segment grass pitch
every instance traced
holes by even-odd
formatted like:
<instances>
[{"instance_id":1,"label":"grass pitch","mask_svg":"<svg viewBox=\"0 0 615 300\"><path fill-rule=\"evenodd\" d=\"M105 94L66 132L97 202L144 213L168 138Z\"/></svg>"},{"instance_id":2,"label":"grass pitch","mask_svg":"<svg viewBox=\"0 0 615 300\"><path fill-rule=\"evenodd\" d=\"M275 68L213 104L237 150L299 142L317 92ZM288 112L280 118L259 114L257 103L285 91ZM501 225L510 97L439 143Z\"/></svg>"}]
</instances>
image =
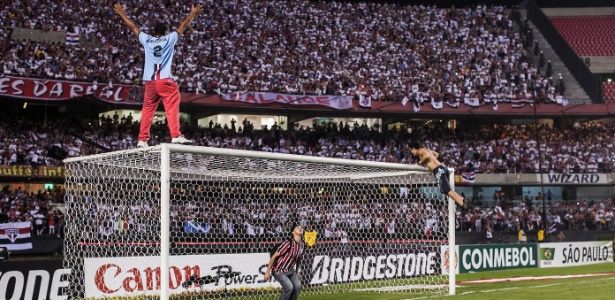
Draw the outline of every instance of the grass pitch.
<instances>
[{"instance_id":1,"label":"grass pitch","mask_svg":"<svg viewBox=\"0 0 615 300\"><path fill-rule=\"evenodd\" d=\"M580 299L604 300L609 299L615 299L615 263L604 263L575 267L569 267L534 269L520 269L504 271L496 271L457 275L456 296L433 296L401 292L395 293L363 292L330 294L322 295L301 295L300 300L350 300L392 300L415 299L470 299L474 300L491 299L503 300L510 299L518 300L563 299L569 300ZM500 282L489 282L489 279L501 279ZM565 278L565 275L579 275L583 277L570 276Z\"/></svg>"}]
</instances>

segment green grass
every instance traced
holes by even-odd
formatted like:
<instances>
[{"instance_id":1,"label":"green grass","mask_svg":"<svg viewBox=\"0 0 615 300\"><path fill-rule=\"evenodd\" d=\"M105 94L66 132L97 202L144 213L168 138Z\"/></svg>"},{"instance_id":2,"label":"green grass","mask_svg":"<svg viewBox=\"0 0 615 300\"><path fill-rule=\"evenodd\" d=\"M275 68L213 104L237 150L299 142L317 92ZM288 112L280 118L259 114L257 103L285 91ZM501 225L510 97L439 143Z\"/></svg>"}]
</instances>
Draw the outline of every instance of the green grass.
<instances>
[{"instance_id":1,"label":"green grass","mask_svg":"<svg viewBox=\"0 0 615 300\"><path fill-rule=\"evenodd\" d=\"M369 293L365 292L312 295L307 291L299 298L303 300L319 300L323 299L330 300L390 300L413 299L469 299L476 300L487 299L510 300L561 299L571 300L578 299L588 299L597 300L615 299L615 275L608 276L560 279L513 281L498 283L479 283L467 284L461 283L457 285L455 296L432 296L410 292L406 293ZM536 269L521 269L505 271L496 271L457 275L457 282L493 278L511 278L529 276L548 276L605 273L615 272L615 263L605 263L584 266Z\"/></svg>"}]
</instances>

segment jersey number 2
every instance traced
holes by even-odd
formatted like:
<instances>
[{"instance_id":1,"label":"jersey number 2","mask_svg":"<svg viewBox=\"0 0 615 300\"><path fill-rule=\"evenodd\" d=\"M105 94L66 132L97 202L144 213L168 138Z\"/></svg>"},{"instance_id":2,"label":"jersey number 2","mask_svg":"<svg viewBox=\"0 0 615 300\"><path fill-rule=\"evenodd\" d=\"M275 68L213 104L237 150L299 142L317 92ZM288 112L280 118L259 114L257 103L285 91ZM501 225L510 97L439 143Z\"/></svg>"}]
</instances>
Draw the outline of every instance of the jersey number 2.
<instances>
[{"instance_id":1,"label":"jersey number 2","mask_svg":"<svg viewBox=\"0 0 615 300\"><path fill-rule=\"evenodd\" d=\"M158 45L153 48L154 50L154 57L161 57L162 55L161 50L162 52L162 46Z\"/></svg>"}]
</instances>

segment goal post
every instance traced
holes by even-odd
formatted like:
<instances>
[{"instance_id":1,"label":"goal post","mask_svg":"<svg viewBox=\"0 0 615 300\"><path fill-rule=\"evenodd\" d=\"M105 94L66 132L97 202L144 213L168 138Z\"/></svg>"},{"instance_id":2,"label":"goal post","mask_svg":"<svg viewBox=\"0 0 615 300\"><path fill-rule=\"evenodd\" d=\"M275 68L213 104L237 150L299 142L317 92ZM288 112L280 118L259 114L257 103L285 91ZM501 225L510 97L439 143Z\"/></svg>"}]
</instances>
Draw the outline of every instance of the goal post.
<instances>
[{"instance_id":1,"label":"goal post","mask_svg":"<svg viewBox=\"0 0 615 300\"><path fill-rule=\"evenodd\" d=\"M67 211L64 266L71 270L66 295L76 298L132 297L142 295L158 296L162 299L184 299L241 297L245 299L267 299L280 292L275 280L263 281L264 269L269 257L268 249L288 237L288 225L298 221L314 239L308 243L301 274L303 294L319 294L370 291L440 294L455 294L455 206L453 200L441 194L431 173L423 167L411 165L170 144L162 144L154 147L113 152L65 160L66 172ZM449 182L454 183L453 171ZM452 267L444 266L447 260Z\"/></svg>"}]
</instances>

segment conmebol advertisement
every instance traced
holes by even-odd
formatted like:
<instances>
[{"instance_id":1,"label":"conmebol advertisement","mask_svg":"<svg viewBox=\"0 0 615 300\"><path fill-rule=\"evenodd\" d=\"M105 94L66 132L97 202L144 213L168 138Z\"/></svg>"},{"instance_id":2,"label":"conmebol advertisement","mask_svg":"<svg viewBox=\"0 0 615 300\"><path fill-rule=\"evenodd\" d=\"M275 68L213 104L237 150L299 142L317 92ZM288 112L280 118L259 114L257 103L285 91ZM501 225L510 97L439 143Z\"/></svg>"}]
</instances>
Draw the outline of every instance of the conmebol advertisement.
<instances>
[{"instance_id":1,"label":"conmebol advertisement","mask_svg":"<svg viewBox=\"0 0 615 300\"><path fill-rule=\"evenodd\" d=\"M489 245L459 245L459 273L469 273L482 271L501 270L524 268L534 268L538 267L537 244L493 244Z\"/></svg>"}]
</instances>

